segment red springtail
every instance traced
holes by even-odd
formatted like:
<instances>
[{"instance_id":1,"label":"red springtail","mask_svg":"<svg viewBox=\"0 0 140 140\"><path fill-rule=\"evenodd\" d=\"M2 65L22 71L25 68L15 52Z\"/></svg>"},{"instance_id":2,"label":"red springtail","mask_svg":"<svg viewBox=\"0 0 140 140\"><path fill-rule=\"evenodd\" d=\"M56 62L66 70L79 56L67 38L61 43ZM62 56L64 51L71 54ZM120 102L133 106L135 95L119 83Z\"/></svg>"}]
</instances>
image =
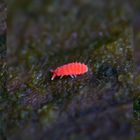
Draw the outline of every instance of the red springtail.
<instances>
[{"instance_id":1,"label":"red springtail","mask_svg":"<svg viewBox=\"0 0 140 140\"><path fill-rule=\"evenodd\" d=\"M53 74L51 79L52 81L55 77L60 76L60 78L61 78L66 75L66 76L70 75L72 78L75 77L77 76L75 75L80 75L86 73L88 70L87 64L86 66L84 63L76 62L72 62L74 63L69 63L62 66L58 67L54 70L51 70L51 71Z\"/></svg>"}]
</instances>

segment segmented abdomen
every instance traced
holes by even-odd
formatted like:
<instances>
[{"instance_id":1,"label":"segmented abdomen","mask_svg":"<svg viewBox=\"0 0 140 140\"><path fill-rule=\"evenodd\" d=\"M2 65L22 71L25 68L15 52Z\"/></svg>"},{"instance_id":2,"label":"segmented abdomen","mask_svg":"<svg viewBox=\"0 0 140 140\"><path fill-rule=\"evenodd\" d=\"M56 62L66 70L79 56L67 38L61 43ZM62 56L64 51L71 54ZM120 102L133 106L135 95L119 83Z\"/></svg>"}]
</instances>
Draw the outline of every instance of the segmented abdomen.
<instances>
[{"instance_id":1,"label":"segmented abdomen","mask_svg":"<svg viewBox=\"0 0 140 140\"><path fill-rule=\"evenodd\" d=\"M61 66L56 69L57 76L68 75L78 75L83 74L88 71L88 67L84 64L76 62L75 63L71 63Z\"/></svg>"}]
</instances>

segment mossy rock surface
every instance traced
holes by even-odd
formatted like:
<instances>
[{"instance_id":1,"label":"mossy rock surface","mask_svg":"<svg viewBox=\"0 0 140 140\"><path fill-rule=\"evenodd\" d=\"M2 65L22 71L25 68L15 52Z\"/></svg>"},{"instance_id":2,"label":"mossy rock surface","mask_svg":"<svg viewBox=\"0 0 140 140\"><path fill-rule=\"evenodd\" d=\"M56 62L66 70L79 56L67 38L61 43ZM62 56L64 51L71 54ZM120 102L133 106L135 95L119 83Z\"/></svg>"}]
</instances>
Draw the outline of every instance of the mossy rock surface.
<instances>
[{"instance_id":1,"label":"mossy rock surface","mask_svg":"<svg viewBox=\"0 0 140 140\"><path fill-rule=\"evenodd\" d=\"M8 70L7 75L7 91L5 88L0 97L0 111L2 112L0 118L0 130L1 138L6 138L10 140L14 140L18 139L22 140L26 139L43 140L63 140L108 139L117 139L121 140L130 139L134 136L133 115L133 99L137 85L134 79L133 33L130 24L132 16L132 7L126 2L109 1L75 0L62 0L59 2L56 0L43 1L23 0L20 1L14 0L10 2L10 17L8 20L9 28L7 58ZM86 63L89 69L88 73L78 76L73 79L67 76L61 79L57 78L51 81L51 74L50 70L67 63L76 62ZM1 65L6 67L4 64Z\"/></svg>"}]
</instances>

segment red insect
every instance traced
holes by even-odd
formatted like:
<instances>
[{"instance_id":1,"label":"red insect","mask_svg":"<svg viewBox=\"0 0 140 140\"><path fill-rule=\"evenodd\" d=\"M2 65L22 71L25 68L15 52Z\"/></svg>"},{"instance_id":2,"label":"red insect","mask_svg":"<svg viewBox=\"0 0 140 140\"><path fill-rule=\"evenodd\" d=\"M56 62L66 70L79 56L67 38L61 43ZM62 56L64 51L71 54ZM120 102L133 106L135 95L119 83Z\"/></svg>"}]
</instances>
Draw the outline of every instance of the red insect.
<instances>
[{"instance_id":1,"label":"red insect","mask_svg":"<svg viewBox=\"0 0 140 140\"><path fill-rule=\"evenodd\" d=\"M88 69L87 65L84 64L79 62L75 62L73 63L69 63L59 67L54 70L52 70L50 71L54 74L53 75L51 79L52 80L57 76L62 76L59 78L61 78L66 75L66 76L69 75L73 78L77 76L75 75L80 75L85 73L89 70Z\"/></svg>"}]
</instances>

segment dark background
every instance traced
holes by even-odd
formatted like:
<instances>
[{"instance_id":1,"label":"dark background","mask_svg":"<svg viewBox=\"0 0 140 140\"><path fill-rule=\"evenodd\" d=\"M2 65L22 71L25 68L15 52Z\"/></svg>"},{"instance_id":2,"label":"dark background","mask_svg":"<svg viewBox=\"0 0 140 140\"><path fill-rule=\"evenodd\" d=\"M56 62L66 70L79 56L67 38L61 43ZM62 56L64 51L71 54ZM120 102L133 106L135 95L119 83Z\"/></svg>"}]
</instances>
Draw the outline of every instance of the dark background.
<instances>
[{"instance_id":1,"label":"dark background","mask_svg":"<svg viewBox=\"0 0 140 140\"><path fill-rule=\"evenodd\" d=\"M139 74L140 70L140 25L140 2L137 0L133 1L123 0L125 1L105 0L47 0L49 1L41 0L12 0L7 3L0 0L0 92L0 139L17 140L27 139L40 140L89 140L95 139L100 140L127 140L132 139L139 140L140 126L139 122L140 110L139 102L140 94L140 78ZM53 81L50 80L51 76L50 69L54 69L63 64L76 61L83 62L88 65L89 69L88 74L77 76L74 80L67 76L62 79L57 78Z\"/></svg>"}]
</instances>

